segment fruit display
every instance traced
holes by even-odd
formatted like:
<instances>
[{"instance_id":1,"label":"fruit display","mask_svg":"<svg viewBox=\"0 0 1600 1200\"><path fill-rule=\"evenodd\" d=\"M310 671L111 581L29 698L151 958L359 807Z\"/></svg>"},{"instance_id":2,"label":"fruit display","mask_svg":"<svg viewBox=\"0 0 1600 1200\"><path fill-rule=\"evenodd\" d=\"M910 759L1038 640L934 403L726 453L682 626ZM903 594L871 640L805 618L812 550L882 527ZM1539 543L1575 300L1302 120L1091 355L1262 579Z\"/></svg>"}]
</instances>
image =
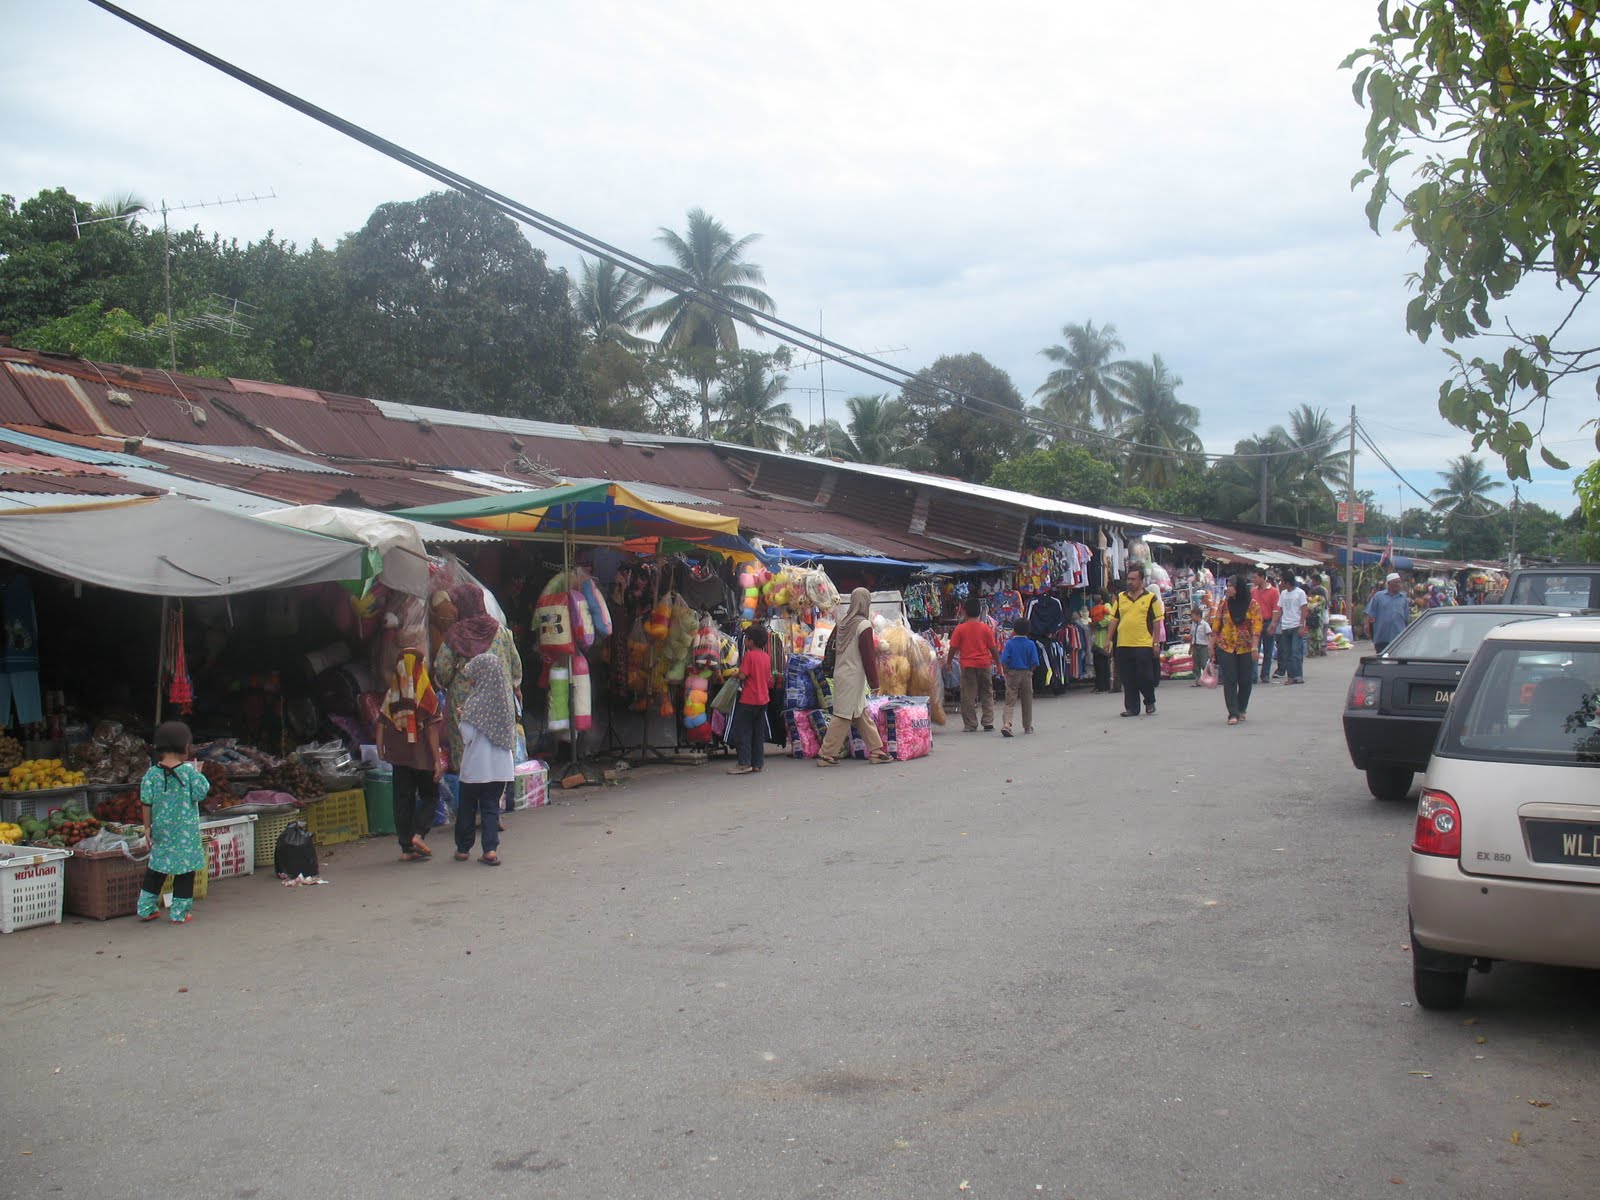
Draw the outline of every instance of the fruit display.
<instances>
[{"instance_id":1,"label":"fruit display","mask_svg":"<svg viewBox=\"0 0 1600 1200\"><path fill-rule=\"evenodd\" d=\"M22 762L10 769L0 784L0 788L13 792L23 792L44 790L61 787L83 786L88 780L83 772L66 769L61 759L35 759Z\"/></svg>"},{"instance_id":2,"label":"fruit display","mask_svg":"<svg viewBox=\"0 0 1600 1200\"><path fill-rule=\"evenodd\" d=\"M290 760L269 768L262 774L259 787L265 790L286 792L301 800L313 800L322 798L326 792L324 786L314 773L301 763Z\"/></svg>"},{"instance_id":3,"label":"fruit display","mask_svg":"<svg viewBox=\"0 0 1600 1200\"><path fill-rule=\"evenodd\" d=\"M19 824L7 822L0 822L0 844L11 845L20 843L24 837L24 832Z\"/></svg>"},{"instance_id":4,"label":"fruit display","mask_svg":"<svg viewBox=\"0 0 1600 1200\"><path fill-rule=\"evenodd\" d=\"M95 805L94 816L103 822L142 823L142 806L138 792L129 790L112 795L103 799Z\"/></svg>"},{"instance_id":5,"label":"fruit display","mask_svg":"<svg viewBox=\"0 0 1600 1200\"><path fill-rule=\"evenodd\" d=\"M14 738L8 735L0 734L0 772L8 772L24 761L25 755L22 745Z\"/></svg>"},{"instance_id":6,"label":"fruit display","mask_svg":"<svg viewBox=\"0 0 1600 1200\"><path fill-rule=\"evenodd\" d=\"M34 844L62 848L69 848L86 838L97 834L101 828L101 821L80 810L57 810L44 820L25 818L19 823L26 841Z\"/></svg>"}]
</instances>

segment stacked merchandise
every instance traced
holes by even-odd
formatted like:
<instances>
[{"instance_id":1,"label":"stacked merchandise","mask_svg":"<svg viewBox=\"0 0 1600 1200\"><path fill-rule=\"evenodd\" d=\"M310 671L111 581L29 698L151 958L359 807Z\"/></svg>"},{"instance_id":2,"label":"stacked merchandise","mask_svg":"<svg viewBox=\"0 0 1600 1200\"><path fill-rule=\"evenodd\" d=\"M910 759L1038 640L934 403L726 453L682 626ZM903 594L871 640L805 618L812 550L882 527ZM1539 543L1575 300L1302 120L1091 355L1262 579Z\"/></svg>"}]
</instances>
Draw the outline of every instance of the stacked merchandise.
<instances>
[{"instance_id":1,"label":"stacked merchandise","mask_svg":"<svg viewBox=\"0 0 1600 1200\"><path fill-rule=\"evenodd\" d=\"M1325 639L1326 648L1330 651L1351 649L1353 645L1351 626L1349 617L1343 614L1333 614L1328 617Z\"/></svg>"}]
</instances>

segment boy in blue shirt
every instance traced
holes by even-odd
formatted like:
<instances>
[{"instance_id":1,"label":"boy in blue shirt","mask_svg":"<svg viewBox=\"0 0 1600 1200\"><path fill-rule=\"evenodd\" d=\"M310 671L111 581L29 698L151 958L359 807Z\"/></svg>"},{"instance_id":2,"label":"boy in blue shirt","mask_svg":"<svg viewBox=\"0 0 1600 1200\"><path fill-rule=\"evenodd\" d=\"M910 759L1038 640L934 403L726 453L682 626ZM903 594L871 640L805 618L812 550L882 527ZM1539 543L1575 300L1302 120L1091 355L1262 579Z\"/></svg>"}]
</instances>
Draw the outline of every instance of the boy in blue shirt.
<instances>
[{"instance_id":1,"label":"boy in blue shirt","mask_svg":"<svg viewBox=\"0 0 1600 1200\"><path fill-rule=\"evenodd\" d=\"M1033 734L1033 671L1041 662L1038 648L1031 637L1026 618L1015 621L1012 634L1004 646L1000 661L1005 676L1005 696L1002 729L1002 737L1012 737L1012 718L1014 709L1020 700L1024 734Z\"/></svg>"}]
</instances>

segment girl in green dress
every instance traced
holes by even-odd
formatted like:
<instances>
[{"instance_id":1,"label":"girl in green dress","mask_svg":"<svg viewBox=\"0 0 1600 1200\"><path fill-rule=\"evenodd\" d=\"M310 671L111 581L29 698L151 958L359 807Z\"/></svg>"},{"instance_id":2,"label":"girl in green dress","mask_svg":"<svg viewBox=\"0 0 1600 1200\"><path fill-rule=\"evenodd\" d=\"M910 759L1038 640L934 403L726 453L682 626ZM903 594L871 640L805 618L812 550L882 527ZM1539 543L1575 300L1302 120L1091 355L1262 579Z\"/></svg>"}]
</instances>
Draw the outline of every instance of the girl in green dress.
<instances>
[{"instance_id":1,"label":"girl in green dress","mask_svg":"<svg viewBox=\"0 0 1600 1200\"><path fill-rule=\"evenodd\" d=\"M138 900L137 913L141 922L157 919L160 894L166 876L173 876L173 896L170 919L175 924L191 920L195 873L205 867L205 856L201 838L199 805L211 789L206 777L188 761L191 753L191 731L183 722L165 722L155 732L155 748L158 758L140 782L143 817L151 847L151 855Z\"/></svg>"}]
</instances>

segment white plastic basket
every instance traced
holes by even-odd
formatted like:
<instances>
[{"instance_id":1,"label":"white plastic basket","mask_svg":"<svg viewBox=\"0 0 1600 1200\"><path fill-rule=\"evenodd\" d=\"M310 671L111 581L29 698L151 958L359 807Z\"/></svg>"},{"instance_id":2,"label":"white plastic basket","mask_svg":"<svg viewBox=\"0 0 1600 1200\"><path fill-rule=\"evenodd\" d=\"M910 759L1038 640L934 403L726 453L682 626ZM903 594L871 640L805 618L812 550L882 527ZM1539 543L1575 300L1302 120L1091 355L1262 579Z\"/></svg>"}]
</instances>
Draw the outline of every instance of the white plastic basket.
<instances>
[{"instance_id":1,"label":"white plastic basket","mask_svg":"<svg viewBox=\"0 0 1600 1200\"><path fill-rule=\"evenodd\" d=\"M64 864L71 851L42 847L0 846L0 934L8 934L31 927L61 923L65 876Z\"/></svg>"},{"instance_id":2,"label":"white plastic basket","mask_svg":"<svg viewBox=\"0 0 1600 1200\"><path fill-rule=\"evenodd\" d=\"M254 873L256 864L255 848L257 815L252 814L202 822L201 827L202 837L206 851L209 881Z\"/></svg>"}]
</instances>

